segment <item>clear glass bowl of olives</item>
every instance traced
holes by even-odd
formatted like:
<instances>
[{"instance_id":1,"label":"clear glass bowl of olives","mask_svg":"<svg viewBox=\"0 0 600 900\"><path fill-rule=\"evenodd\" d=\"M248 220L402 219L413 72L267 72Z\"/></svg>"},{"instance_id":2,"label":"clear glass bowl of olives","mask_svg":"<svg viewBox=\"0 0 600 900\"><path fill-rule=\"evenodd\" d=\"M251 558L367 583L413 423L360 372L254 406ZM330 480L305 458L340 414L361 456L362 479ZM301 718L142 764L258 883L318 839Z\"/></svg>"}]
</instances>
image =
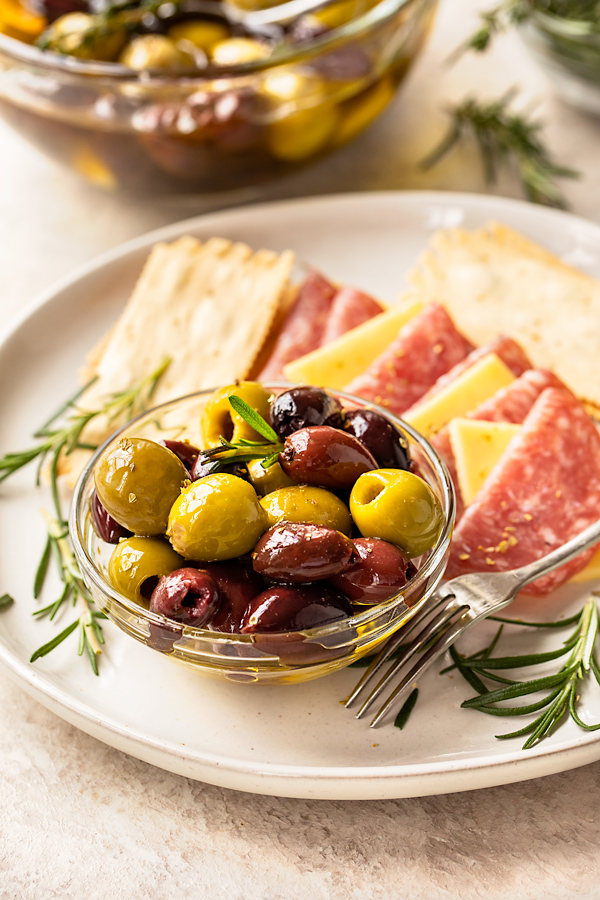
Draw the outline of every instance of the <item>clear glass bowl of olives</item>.
<instances>
[{"instance_id":1,"label":"clear glass bowl of olives","mask_svg":"<svg viewBox=\"0 0 600 900\"><path fill-rule=\"evenodd\" d=\"M242 382L221 389L191 395L149 410L120 429L93 455L78 481L71 510L70 531L84 580L98 606L126 633L154 649L201 672L241 682L299 682L336 671L368 653L418 611L443 577L454 520L454 494L447 470L429 443L408 425L382 408L351 395L304 386Z\"/></svg>"},{"instance_id":2,"label":"clear glass bowl of olives","mask_svg":"<svg viewBox=\"0 0 600 900\"><path fill-rule=\"evenodd\" d=\"M330 0L314 12L278 26L247 25L243 14L230 16L236 3L216 0L43 0L0 0L0 115L38 147L101 188L149 196L236 191L286 173L337 148L354 138L386 107L420 49L430 27L437 0ZM244 0L244 7L261 6L259 0Z\"/></svg>"}]
</instances>

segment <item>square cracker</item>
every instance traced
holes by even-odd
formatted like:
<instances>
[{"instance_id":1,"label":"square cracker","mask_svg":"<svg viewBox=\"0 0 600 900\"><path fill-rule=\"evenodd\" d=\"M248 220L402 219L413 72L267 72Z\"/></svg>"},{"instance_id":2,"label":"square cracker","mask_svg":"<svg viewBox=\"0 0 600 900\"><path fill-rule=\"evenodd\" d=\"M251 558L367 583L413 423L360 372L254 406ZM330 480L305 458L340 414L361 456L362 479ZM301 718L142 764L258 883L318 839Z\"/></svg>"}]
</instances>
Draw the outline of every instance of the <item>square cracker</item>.
<instances>
[{"instance_id":1,"label":"square cracker","mask_svg":"<svg viewBox=\"0 0 600 900\"><path fill-rule=\"evenodd\" d=\"M485 344L501 333L509 335L519 342L536 367L552 369L579 397L596 405L600 404L600 283L590 276L564 263L548 251L523 236L500 224L492 223L474 232L457 229L436 233L416 268L408 275L419 300L440 302L445 306L461 331L476 345Z\"/></svg>"}]
</instances>

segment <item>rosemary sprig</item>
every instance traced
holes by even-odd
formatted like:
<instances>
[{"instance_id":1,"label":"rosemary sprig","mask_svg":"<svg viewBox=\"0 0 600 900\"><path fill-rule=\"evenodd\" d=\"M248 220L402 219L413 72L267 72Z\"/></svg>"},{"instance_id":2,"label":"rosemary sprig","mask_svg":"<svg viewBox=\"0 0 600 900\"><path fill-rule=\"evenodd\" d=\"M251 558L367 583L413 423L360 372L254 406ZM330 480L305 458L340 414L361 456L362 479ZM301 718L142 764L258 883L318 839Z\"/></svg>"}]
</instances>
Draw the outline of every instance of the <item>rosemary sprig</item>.
<instances>
[{"instance_id":1,"label":"rosemary sprig","mask_svg":"<svg viewBox=\"0 0 600 900\"><path fill-rule=\"evenodd\" d=\"M0 598L0 611L4 611L14 604L14 598L10 595L8 593L4 593Z\"/></svg>"},{"instance_id":2,"label":"rosemary sprig","mask_svg":"<svg viewBox=\"0 0 600 900\"><path fill-rule=\"evenodd\" d=\"M528 735L522 749L529 749L555 730L568 713L578 726L587 731L600 730L600 723L588 724L581 719L577 710L580 682L591 673L600 685L600 669L593 653L599 629L598 607L592 598L577 615L561 622L541 623L525 623L513 620L501 620L505 623L535 627L555 628L575 624L574 631L557 650L516 656L492 657L491 653L500 636L500 629L489 646L468 657L464 657L452 647L451 652L455 667L477 692L477 696L463 702L462 708L474 709L489 715L514 717L540 712L533 722L518 730L495 736L502 740ZM513 681L497 673L501 671L540 665L568 655L568 659L557 672L522 681ZM546 695L530 703L512 706L497 705L542 692ZM483 679L502 684L499 688L490 691Z\"/></svg>"},{"instance_id":3,"label":"rosemary sprig","mask_svg":"<svg viewBox=\"0 0 600 900\"><path fill-rule=\"evenodd\" d=\"M222 467L237 463L243 463L254 460L261 460L261 465L266 469L275 463L284 446L276 433L261 415L240 397L232 394L228 399L233 410L260 435L266 439L262 441L255 441L243 438L236 443L227 440L221 436L219 445L200 452L200 461L214 463L214 471L218 471Z\"/></svg>"},{"instance_id":4,"label":"rosemary sprig","mask_svg":"<svg viewBox=\"0 0 600 900\"><path fill-rule=\"evenodd\" d=\"M102 415L112 422L119 418L128 419L137 413L145 411L170 360L164 359L154 372L133 387L110 396L97 410L83 410L78 408L76 402L89 385L80 390L62 405L34 435L40 442L29 449L7 454L0 458L0 483L34 460L38 461L36 484L40 484L40 473L45 461L49 461L50 485L55 515L43 511L47 527L47 539L34 577L33 594L36 599L42 594L52 559L62 585L59 596L49 604L35 611L34 616L54 620L69 603L80 611L77 617L54 638L36 650L31 657L31 663L46 655L62 643L71 634L79 628L78 654L87 653L93 672L99 674L97 661L104 639L100 622L106 615L94 608L94 602L86 588L69 540L68 526L63 512L58 483L60 459L78 449L96 449L96 445L81 439L88 422ZM12 603L12 598L5 594L0 600L0 610L6 597Z\"/></svg>"},{"instance_id":5,"label":"rosemary sprig","mask_svg":"<svg viewBox=\"0 0 600 900\"><path fill-rule=\"evenodd\" d=\"M474 137L479 147L486 180L489 184L495 181L498 168L501 164L512 163L516 168L526 195L533 202L560 208L565 207L565 200L556 183L557 178L578 178L579 172L557 164L553 161L540 136L541 122L532 121L521 113L511 112L509 107L516 94L514 87L498 100L483 102L470 98L448 110L451 117L451 125L441 142L421 163L425 171L435 165L463 139L468 135Z\"/></svg>"}]
</instances>

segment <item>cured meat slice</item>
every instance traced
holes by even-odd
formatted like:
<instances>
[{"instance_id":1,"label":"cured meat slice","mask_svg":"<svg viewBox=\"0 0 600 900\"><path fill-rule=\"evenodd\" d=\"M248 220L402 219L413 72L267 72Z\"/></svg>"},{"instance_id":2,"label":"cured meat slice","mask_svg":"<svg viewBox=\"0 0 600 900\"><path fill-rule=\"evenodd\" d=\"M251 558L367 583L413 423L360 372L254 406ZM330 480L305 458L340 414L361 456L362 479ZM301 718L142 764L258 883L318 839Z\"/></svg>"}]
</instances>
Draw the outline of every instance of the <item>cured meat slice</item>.
<instances>
[{"instance_id":1,"label":"cured meat slice","mask_svg":"<svg viewBox=\"0 0 600 900\"><path fill-rule=\"evenodd\" d=\"M343 334L384 311L383 307L374 299L368 295L352 287L344 286L335 295L327 321L321 343L324 344L335 339Z\"/></svg>"},{"instance_id":2,"label":"cured meat slice","mask_svg":"<svg viewBox=\"0 0 600 900\"><path fill-rule=\"evenodd\" d=\"M546 370L528 369L521 377L470 412L466 414L467 418L489 421L507 422L518 424L523 423L538 397L548 387L561 387L567 390L557 376ZM456 523L460 521L465 509L460 490L455 462L448 430L446 426L430 438L430 442L447 466L455 487L456 501Z\"/></svg>"},{"instance_id":3,"label":"cured meat slice","mask_svg":"<svg viewBox=\"0 0 600 900\"><path fill-rule=\"evenodd\" d=\"M258 380L271 380L281 378L283 367L289 362L315 349L320 346L334 298L337 292L336 288L319 273L312 270L298 290L298 294L284 322L268 360L258 376Z\"/></svg>"},{"instance_id":4,"label":"cured meat slice","mask_svg":"<svg viewBox=\"0 0 600 900\"><path fill-rule=\"evenodd\" d=\"M401 415L420 398L442 376L473 350L473 346L456 328L443 307L437 304L428 304L422 312L402 327L397 337L366 371L347 385L346 390L382 405L397 415Z\"/></svg>"},{"instance_id":5,"label":"cured meat slice","mask_svg":"<svg viewBox=\"0 0 600 900\"><path fill-rule=\"evenodd\" d=\"M517 378L523 374L526 370L531 369L531 363L522 349L512 338L505 336L499 336L495 341L475 349L436 382L421 400L425 401L461 375L479 360L492 352L501 359Z\"/></svg>"},{"instance_id":6,"label":"cured meat slice","mask_svg":"<svg viewBox=\"0 0 600 900\"><path fill-rule=\"evenodd\" d=\"M537 560L575 536L600 517L600 434L580 402L565 388L547 388L538 398L517 435L464 515L454 534L447 573L448 577L474 571L505 571ZM595 553L593 547L567 564L535 581L523 592L542 596L555 589L583 568Z\"/></svg>"}]
</instances>

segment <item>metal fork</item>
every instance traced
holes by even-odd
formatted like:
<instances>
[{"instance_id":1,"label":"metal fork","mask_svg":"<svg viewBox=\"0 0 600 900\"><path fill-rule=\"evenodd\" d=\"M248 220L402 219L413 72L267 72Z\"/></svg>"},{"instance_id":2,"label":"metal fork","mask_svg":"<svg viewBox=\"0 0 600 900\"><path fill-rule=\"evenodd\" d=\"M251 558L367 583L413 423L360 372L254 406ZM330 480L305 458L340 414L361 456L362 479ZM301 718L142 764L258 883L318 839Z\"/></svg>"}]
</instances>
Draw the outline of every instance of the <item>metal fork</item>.
<instances>
[{"instance_id":1,"label":"metal fork","mask_svg":"<svg viewBox=\"0 0 600 900\"><path fill-rule=\"evenodd\" d=\"M415 618L395 632L366 670L346 702L346 707L351 706L373 683L376 676L397 649L426 619L426 623L376 684L356 714L356 718L363 717L399 672L417 653L426 648L423 654L389 695L370 723L370 727L375 727L395 704L399 702L408 689L433 663L444 652L467 630L479 621L509 605L521 589L539 577L567 562L600 541L600 519L576 537L537 561L519 568L501 573L473 573L454 578L436 590Z\"/></svg>"}]
</instances>

